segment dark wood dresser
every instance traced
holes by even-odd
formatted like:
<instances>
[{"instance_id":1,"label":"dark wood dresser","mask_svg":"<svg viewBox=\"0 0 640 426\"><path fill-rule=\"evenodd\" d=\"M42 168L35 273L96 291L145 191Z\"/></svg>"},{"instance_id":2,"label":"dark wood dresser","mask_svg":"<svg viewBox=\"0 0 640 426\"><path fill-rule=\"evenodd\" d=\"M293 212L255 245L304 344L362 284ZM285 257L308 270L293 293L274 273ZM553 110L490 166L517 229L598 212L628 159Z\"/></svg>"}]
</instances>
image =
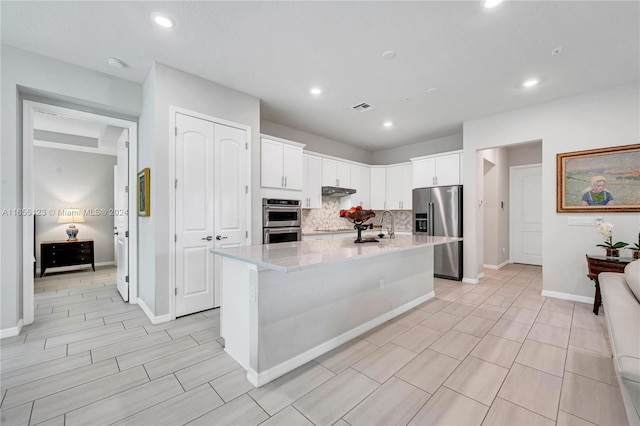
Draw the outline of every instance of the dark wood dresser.
<instances>
[{"instance_id":1,"label":"dark wood dresser","mask_svg":"<svg viewBox=\"0 0 640 426\"><path fill-rule=\"evenodd\" d=\"M632 257L611 257L592 255L586 255L588 270L587 277L591 279L595 284L595 294L593 312L598 315L600 304L601 306L601 295L598 275L603 272L610 272L623 273L626 265L634 260Z\"/></svg>"},{"instance_id":2,"label":"dark wood dresser","mask_svg":"<svg viewBox=\"0 0 640 426\"><path fill-rule=\"evenodd\" d=\"M41 270L40 277L44 276L46 268L90 264L95 272L94 255L94 244L93 240L85 239L86 240L79 239L76 241L68 241L64 240L56 241L46 241L41 244L41 251L40 255L41 265Z\"/></svg>"}]
</instances>

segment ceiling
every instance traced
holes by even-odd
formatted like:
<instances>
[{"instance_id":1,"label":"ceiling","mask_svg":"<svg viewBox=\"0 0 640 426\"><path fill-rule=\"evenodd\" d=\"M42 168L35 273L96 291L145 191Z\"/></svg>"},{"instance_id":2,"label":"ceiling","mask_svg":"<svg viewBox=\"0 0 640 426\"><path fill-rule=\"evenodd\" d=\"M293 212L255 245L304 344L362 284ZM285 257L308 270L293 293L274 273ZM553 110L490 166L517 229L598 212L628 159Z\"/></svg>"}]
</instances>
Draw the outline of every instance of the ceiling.
<instances>
[{"instance_id":1,"label":"ceiling","mask_svg":"<svg viewBox=\"0 0 640 426\"><path fill-rule=\"evenodd\" d=\"M117 142L124 129L120 127L107 124L99 120L87 119L76 117L71 114L63 115L46 111L36 111L33 117L34 140L37 145L65 149L76 150L113 155L117 155Z\"/></svg>"},{"instance_id":2,"label":"ceiling","mask_svg":"<svg viewBox=\"0 0 640 426\"><path fill-rule=\"evenodd\" d=\"M260 98L262 119L373 151L424 141L462 132L462 121L611 86L637 81L640 75L640 3L635 1L507 1L494 9L484 9L481 1L280 2L170 1L105 2L1 1L1 42L135 82L144 82L154 60ZM170 31L156 26L149 17L157 11L168 13L177 24ZM521 88L524 78L537 77L541 83L530 89ZM107 65L107 57L117 57L127 65L123 69ZM351 107L365 101L375 108L365 112L352 111ZM315 97L309 93L310 86L321 86L323 94ZM383 59L382 53L389 50L397 52L394 60ZM382 127L385 120L394 122L390 128ZM552 55L553 48L562 47L560 54Z\"/></svg>"}]
</instances>

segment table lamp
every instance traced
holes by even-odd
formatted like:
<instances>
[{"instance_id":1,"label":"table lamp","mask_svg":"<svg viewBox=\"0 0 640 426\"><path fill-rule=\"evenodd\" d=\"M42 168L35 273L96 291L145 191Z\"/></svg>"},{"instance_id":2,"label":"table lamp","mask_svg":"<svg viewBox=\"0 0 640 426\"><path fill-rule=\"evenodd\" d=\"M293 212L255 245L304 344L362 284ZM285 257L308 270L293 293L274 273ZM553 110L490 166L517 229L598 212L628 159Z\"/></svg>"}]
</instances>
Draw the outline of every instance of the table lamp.
<instances>
[{"instance_id":1,"label":"table lamp","mask_svg":"<svg viewBox=\"0 0 640 426\"><path fill-rule=\"evenodd\" d=\"M84 223L85 221L80 209L76 208L68 208L63 210L63 214L59 216L58 223L70 223L70 224L66 231L68 237L67 241L77 241L78 230L75 225L75 223Z\"/></svg>"}]
</instances>

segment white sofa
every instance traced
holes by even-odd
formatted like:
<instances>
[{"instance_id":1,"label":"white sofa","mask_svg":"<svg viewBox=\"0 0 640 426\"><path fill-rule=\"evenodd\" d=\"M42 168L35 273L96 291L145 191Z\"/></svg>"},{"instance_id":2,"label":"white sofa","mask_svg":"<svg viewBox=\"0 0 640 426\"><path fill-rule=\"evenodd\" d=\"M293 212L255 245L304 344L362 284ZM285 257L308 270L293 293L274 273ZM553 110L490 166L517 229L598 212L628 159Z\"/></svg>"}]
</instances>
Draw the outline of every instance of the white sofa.
<instances>
[{"instance_id":1,"label":"white sofa","mask_svg":"<svg viewBox=\"0 0 640 426\"><path fill-rule=\"evenodd\" d=\"M640 425L640 259L626 265L624 274L607 272L599 274L599 281L613 355L614 365L622 393L625 407L630 425Z\"/></svg>"}]
</instances>

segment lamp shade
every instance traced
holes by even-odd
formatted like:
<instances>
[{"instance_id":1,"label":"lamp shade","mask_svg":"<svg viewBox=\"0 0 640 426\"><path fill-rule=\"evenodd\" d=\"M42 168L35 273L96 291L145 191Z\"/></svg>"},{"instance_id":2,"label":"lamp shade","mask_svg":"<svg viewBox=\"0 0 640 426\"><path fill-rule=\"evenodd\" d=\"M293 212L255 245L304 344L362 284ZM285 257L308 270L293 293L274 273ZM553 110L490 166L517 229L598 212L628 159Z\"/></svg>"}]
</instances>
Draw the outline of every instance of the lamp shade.
<instances>
[{"instance_id":1,"label":"lamp shade","mask_svg":"<svg viewBox=\"0 0 640 426\"><path fill-rule=\"evenodd\" d=\"M85 222L84 218L80 209L76 208L65 208L58 219L58 223L83 223Z\"/></svg>"}]
</instances>

